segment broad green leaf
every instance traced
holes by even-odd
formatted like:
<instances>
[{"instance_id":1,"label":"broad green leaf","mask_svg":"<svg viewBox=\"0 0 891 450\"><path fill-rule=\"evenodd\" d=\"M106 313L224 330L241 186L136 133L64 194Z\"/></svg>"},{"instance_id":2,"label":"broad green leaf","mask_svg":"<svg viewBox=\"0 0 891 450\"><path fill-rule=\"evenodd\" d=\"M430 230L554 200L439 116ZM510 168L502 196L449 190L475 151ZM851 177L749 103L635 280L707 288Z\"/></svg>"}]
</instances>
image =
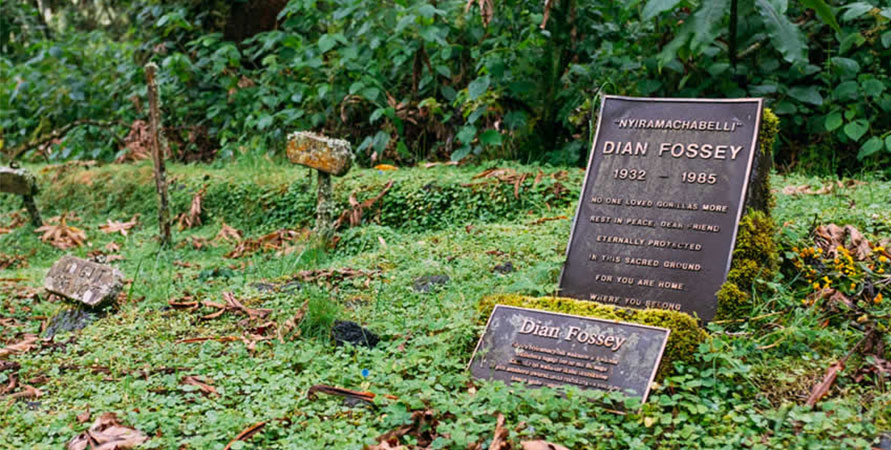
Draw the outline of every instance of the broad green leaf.
<instances>
[{"instance_id":1,"label":"broad green leaf","mask_svg":"<svg viewBox=\"0 0 891 450\"><path fill-rule=\"evenodd\" d=\"M838 68L841 73L842 77L850 78L855 76L859 73L860 69L859 63L855 60L849 58L839 57L832 57L830 60L832 64Z\"/></svg>"},{"instance_id":2,"label":"broad green leaf","mask_svg":"<svg viewBox=\"0 0 891 450\"><path fill-rule=\"evenodd\" d=\"M814 10L819 18L825 23L838 32L842 31L831 9L824 0L802 0L803 5Z\"/></svg>"},{"instance_id":3,"label":"broad green leaf","mask_svg":"<svg viewBox=\"0 0 891 450\"><path fill-rule=\"evenodd\" d=\"M468 87L468 94L470 100L474 100L484 93L485 93L489 86L490 82L490 78L487 76L479 77L470 83Z\"/></svg>"},{"instance_id":4,"label":"broad green leaf","mask_svg":"<svg viewBox=\"0 0 891 450\"><path fill-rule=\"evenodd\" d=\"M882 45L886 48L891 48L891 31L887 31L881 35L881 39Z\"/></svg>"},{"instance_id":5,"label":"broad green leaf","mask_svg":"<svg viewBox=\"0 0 891 450\"><path fill-rule=\"evenodd\" d=\"M869 126L868 122L864 119L859 119L845 125L844 130L845 134L851 139L856 142L867 132Z\"/></svg>"},{"instance_id":6,"label":"broad green leaf","mask_svg":"<svg viewBox=\"0 0 891 450\"><path fill-rule=\"evenodd\" d=\"M887 151L887 152L891 153L891 135L890 135L886 137L884 143L885 143L885 147Z\"/></svg>"},{"instance_id":7,"label":"broad green leaf","mask_svg":"<svg viewBox=\"0 0 891 450\"><path fill-rule=\"evenodd\" d=\"M451 161L459 161L465 157L470 153L472 149L470 145L466 144L465 145L453 151L450 157Z\"/></svg>"},{"instance_id":8,"label":"broad green leaf","mask_svg":"<svg viewBox=\"0 0 891 450\"><path fill-rule=\"evenodd\" d=\"M838 111L834 111L825 117L824 124L826 131L832 131L840 127L843 123L842 114Z\"/></svg>"},{"instance_id":9,"label":"broad green leaf","mask_svg":"<svg viewBox=\"0 0 891 450\"><path fill-rule=\"evenodd\" d=\"M649 0L646 5L645 5L641 14L642 20L647 21L652 19L663 12L667 11L676 7L680 0Z\"/></svg>"},{"instance_id":10,"label":"broad green leaf","mask_svg":"<svg viewBox=\"0 0 891 450\"><path fill-rule=\"evenodd\" d=\"M769 32L769 36L772 43L788 62L795 63L805 63L807 59L804 38L798 26L793 23L785 16L786 2L782 0L756 0L758 12L764 20L765 25Z\"/></svg>"},{"instance_id":11,"label":"broad green leaf","mask_svg":"<svg viewBox=\"0 0 891 450\"><path fill-rule=\"evenodd\" d=\"M881 150L884 146L882 140L877 136L873 136L865 142L861 147L857 155L857 159L860 160L873 154Z\"/></svg>"},{"instance_id":12,"label":"broad green leaf","mask_svg":"<svg viewBox=\"0 0 891 450\"><path fill-rule=\"evenodd\" d=\"M355 81L357 82L352 83L349 88L349 94L352 95L364 88L364 83L360 81Z\"/></svg>"},{"instance_id":13,"label":"broad green leaf","mask_svg":"<svg viewBox=\"0 0 891 450\"><path fill-rule=\"evenodd\" d=\"M693 16L694 29L691 41L691 50L697 53L715 43L716 39L724 29L723 24L723 20L728 7L728 0L710 0L703 3Z\"/></svg>"},{"instance_id":14,"label":"broad green leaf","mask_svg":"<svg viewBox=\"0 0 891 450\"><path fill-rule=\"evenodd\" d=\"M816 86L796 86L788 90L788 94L792 97L804 103L808 103L819 106L823 104L823 99Z\"/></svg>"},{"instance_id":15,"label":"broad green leaf","mask_svg":"<svg viewBox=\"0 0 891 450\"><path fill-rule=\"evenodd\" d=\"M443 15L444 11L438 9L434 6L430 4L423 4L418 10L419 14L423 17L428 19L432 18L435 14Z\"/></svg>"},{"instance_id":16,"label":"broad green leaf","mask_svg":"<svg viewBox=\"0 0 891 450\"><path fill-rule=\"evenodd\" d=\"M461 128L456 137L457 137L460 142L467 144L471 143L474 138L476 134L476 129L473 125L468 125Z\"/></svg>"},{"instance_id":17,"label":"broad green leaf","mask_svg":"<svg viewBox=\"0 0 891 450\"><path fill-rule=\"evenodd\" d=\"M864 2L857 2L844 6L845 10L846 9L845 13L841 16L842 21L848 21L859 17L865 14L874 8L874 6L868 3Z\"/></svg>"},{"instance_id":18,"label":"broad green leaf","mask_svg":"<svg viewBox=\"0 0 891 450\"><path fill-rule=\"evenodd\" d=\"M502 136L497 130L493 129L489 129L480 134L479 139L481 144L488 145L502 145Z\"/></svg>"},{"instance_id":19,"label":"broad green leaf","mask_svg":"<svg viewBox=\"0 0 891 450\"><path fill-rule=\"evenodd\" d=\"M874 78L870 78L865 80L861 82L861 87L867 95L873 97L877 97L881 95L885 88L884 84L879 80Z\"/></svg>"},{"instance_id":20,"label":"broad green leaf","mask_svg":"<svg viewBox=\"0 0 891 450\"><path fill-rule=\"evenodd\" d=\"M838 100L846 100L856 98L858 91L858 85L856 81L846 81L841 83L834 89L833 93L833 97Z\"/></svg>"},{"instance_id":21,"label":"broad green leaf","mask_svg":"<svg viewBox=\"0 0 891 450\"><path fill-rule=\"evenodd\" d=\"M336 44L336 39L332 35L326 34L320 37L318 41L318 45L319 49L322 53L325 53L333 48Z\"/></svg>"}]
</instances>

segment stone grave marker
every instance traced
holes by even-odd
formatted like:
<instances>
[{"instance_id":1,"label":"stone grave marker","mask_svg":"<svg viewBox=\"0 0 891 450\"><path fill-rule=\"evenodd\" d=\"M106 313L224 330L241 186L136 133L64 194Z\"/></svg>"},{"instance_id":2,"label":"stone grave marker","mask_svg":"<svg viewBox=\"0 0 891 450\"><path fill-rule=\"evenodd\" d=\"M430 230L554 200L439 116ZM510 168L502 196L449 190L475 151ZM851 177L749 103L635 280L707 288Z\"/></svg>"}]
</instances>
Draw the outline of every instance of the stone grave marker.
<instances>
[{"instance_id":1,"label":"stone grave marker","mask_svg":"<svg viewBox=\"0 0 891 450\"><path fill-rule=\"evenodd\" d=\"M331 175L342 176L348 172L352 164L352 157L351 146L347 140L335 139L311 132L296 132L290 135L286 153L292 163L299 164L317 170L318 174L318 196L316 226L316 231L321 235L326 238L333 232L332 227L333 213Z\"/></svg>"},{"instance_id":2,"label":"stone grave marker","mask_svg":"<svg viewBox=\"0 0 891 450\"><path fill-rule=\"evenodd\" d=\"M696 314L704 323L713 320L717 309L716 294L727 277L740 218L747 202L761 200L746 198L753 164L759 151L757 144L762 111L762 99L653 99L604 96L580 202L574 220L560 282L560 295L622 307L658 308Z\"/></svg>"},{"instance_id":3,"label":"stone grave marker","mask_svg":"<svg viewBox=\"0 0 891 450\"><path fill-rule=\"evenodd\" d=\"M0 192L8 193L22 196L24 204L30 215L32 224L36 227L42 226L42 219L36 205L34 198L38 193L38 187L34 176L24 169L13 167L0 167Z\"/></svg>"},{"instance_id":4,"label":"stone grave marker","mask_svg":"<svg viewBox=\"0 0 891 450\"><path fill-rule=\"evenodd\" d=\"M120 271L110 266L66 255L52 266L45 278L44 286L47 291L75 301L92 308L106 305L113 302L123 287L123 276Z\"/></svg>"},{"instance_id":5,"label":"stone grave marker","mask_svg":"<svg viewBox=\"0 0 891 450\"><path fill-rule=\"evenodd\" d=\"M651 384L655 377L670 331L663 328L500 305L496 305L490 317L469 365L471 373L475 378L499 380L509 383L521 383L530 387L554 387L575 386L582 389L594 389L623 392L646 400Z\"/></svg>"}]
</instances>

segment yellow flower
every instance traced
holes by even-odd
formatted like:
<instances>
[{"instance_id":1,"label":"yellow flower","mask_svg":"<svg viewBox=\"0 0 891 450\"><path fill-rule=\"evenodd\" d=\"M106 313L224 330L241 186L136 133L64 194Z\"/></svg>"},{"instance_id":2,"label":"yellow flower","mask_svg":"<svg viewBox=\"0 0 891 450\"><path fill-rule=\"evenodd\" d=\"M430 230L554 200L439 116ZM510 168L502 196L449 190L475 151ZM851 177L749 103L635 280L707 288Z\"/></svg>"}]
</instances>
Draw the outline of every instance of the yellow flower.
<instances>
[{"instance_id":1,"label":"yellow flower","mask_svg":"<svg viewBox=\"0 0 891 450\"><path fill-rule=\"evenodd\" d=\"M814 282L813 285L814 290L819 290L820 288L820 284L818 282Z\"/></svg>"},{"instance_id":2,"label":"yellow flower","mask_svg":"<svg viewBox=\"0 0 891 450\"><path fill-rule=\"evenodd\" d=\"M883 263L888 262L888 258L883 255L880 255L878 259L879 261Z\"/></svg>"},{"instance_id":3,"label":"yellow flower","mask_svg":"<svg viewBox=\"0 0 891 450\"><path fill-rule=\"evenodd\" d=\"M876 304L880 304L883 299L883 297L882 293L880 293L874 298L873 302Z\"/></svg>"}]
</instances>

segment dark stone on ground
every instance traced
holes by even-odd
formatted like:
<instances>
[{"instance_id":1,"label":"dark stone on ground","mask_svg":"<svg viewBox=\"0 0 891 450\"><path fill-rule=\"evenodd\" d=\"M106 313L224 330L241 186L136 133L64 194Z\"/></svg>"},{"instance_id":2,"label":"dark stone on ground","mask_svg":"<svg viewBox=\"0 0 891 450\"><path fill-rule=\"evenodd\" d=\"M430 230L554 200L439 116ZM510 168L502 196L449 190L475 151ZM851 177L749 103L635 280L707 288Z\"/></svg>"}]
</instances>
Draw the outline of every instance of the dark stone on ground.
<instances>
[{"instance_id":1,"label":"dark stone on ground","mask_svg":"<svg viewBox=\"0 0 891 450\"><path fill-rule=\"evenodd\" d=\"M55 314L50 320L49 324L43 334L43 338L52 338L58 334L73 331L77 331L82 329L105 315L105 310L96 310L78 307L70 307L62 310Z\"/></svg>"},{"instance_id":2,"label":"dark stone on ground","mask_svg":"<svg viewBox=\"0 0 891 450\"><path fill-rule=\"evenodd\" d=\"M500 273L505 274L511 273L515 270L513 265L511 261L507 261L503 263L496 265L493 270Z\"/></svg>"},{"instance_id":3,"label":"dark stone on ground","mask_svg":"<svg viewBox=\"0 0 891 450\"><path fill-rule=\"evenodd\" d=\"M275 284L262 282L250 283L250 287L260 292L274 292L277 287Z\"/></svg>"},{"instance_id":4,"label":"dark stone on ground","mask_svg":"<svg viewBox=\"0 0 891 450\"><path fill-rule=\"evenodd\" d=\"M431 291L435 285L443 285L449 282L450 278L446 275L429 275L420 277L414 280L413 288L415 292L428 293Z\"/></svg>"},{"instance_id":5,"label":"dark stone on ground","mask_svg":"<svg viewBox=\"0 0 891 450\"><path fill-rule=\"evenodd\" d=\"M374 348L380 340L378 336L372 332L351 321L341 321L336 321L332 330L332 336L337 346L341 346L345 343L350 343L355 346L364 346L370 348Z\"/></svg>"},{"instance_id":6,"label":"dark stone on ground","mask_svg":"<svg viewBox=\"0 0 891 450\"><path fill-rule=\"evenodd\" d=\"M299 281L293 280L280 286L279 289L282 292L289 294L291 294L301 289L303 287Z\"/></svg>"},{"instance_id":7,"label":"dark stone on ground","mask_svg":"<svg viewBox=\"0 0 891 450\"><path fill-rule=\"evenodd\" d=\"M876 448L884 450L891 450L891 433L884 433L879 436L880 439L877 447Z\"/></svg>"}]
</instances>

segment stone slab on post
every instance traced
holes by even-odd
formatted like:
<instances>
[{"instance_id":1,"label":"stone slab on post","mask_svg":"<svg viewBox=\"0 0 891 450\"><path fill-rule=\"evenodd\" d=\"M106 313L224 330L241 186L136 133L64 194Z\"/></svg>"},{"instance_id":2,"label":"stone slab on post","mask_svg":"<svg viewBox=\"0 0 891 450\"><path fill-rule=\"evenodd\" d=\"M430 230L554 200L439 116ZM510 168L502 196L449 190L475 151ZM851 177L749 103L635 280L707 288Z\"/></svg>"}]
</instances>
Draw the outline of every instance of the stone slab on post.
<instances>
[{"instance_id":1,"label":"stone slab on post","mask_svg":"<svg viewBox=\"0 0 891 450\"><path fill-rule=\"evenodd\" d=\"M49 292L80 303L91 308L100 307L114 302L123 287L123 276L121 272L113 267L68 255L58 260L51 268L44 279L44 288Z\"/></svg>"},{"instance_id":2,"label":"stone slab on post","mask_svg":"<svg viewBox=\"0 0 891 450\"><path fill-rule=\"evenodd\" d=\"M332 222L334 209L331 176L343 176L350 170L352 163L352 156L351 147L348 141L340 139L334 139L318 134L310 132L295 132L289 136L286 154L292 163L305 166L318 171L318 199L315 231L325 239L329 238L334 231Z\"/></svg>"},{"instance_id":3,"label":"stone slab on post","mask_svg":"<svg viewBox=\"0 0 891 450\"><path fill-rule=\"evenodd\" d=\"M24 205L28 212L31 218L32 225L36 227L42 226L42 220L38 209L36 205L35 198L39 190L34 176L29 172L24 169L9 167L0 167L0 192L5 192L22 196Z\"/></svg>"}]
</instances>

